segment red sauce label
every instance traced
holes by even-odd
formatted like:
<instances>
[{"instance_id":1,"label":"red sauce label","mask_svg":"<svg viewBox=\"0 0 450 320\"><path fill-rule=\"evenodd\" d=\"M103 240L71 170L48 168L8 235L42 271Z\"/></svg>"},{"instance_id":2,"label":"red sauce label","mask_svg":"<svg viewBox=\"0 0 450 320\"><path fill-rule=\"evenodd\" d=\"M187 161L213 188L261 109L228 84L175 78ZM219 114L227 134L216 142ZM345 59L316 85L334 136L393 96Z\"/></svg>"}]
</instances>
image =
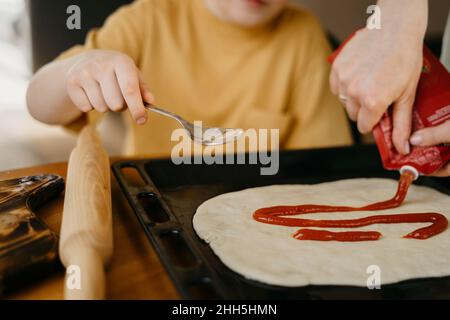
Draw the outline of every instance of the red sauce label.
<instances>
[{"instance_id":1,"label":"red sauce label","mask_svg":"<svg viewBox=\"0 0 450 320\"><path fill-rule=\"evenodd\" d=\"M398 214L376 215L357 219L337 220L318 220L286 217L288 216L323 212L337 212L370 211L381 210L399 207L403 202L407 194L408 189L415 177L410 171L404 171L400 177L396 194L391 199L375 203L360 207L340 206L318 205L309 204L293 206L277 206L258 209L253 213L253 217L256 221L268 224L296 227L339 228L354 228L376 224L413 223L431 223L431 225L415 230L404 236L405 238L426 239L442 232L447 228L448 222L446 217L439 213L410 213ZM376 231L355 231L335 232L326 230L308 229L298 229L298 231L292 236L299 240L338 241L368 241L381 239L382 234Z\"/></svg>"}]
</instances>

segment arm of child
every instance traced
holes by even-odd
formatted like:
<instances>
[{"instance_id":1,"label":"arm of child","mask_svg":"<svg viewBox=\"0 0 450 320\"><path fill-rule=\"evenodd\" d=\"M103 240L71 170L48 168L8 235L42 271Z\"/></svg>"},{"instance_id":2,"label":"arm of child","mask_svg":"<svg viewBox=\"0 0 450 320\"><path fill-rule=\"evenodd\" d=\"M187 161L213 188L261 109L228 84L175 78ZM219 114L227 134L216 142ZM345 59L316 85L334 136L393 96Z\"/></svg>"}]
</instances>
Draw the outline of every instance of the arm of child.
<instances>
[{"instance_id":1,"label":"arm of child","mask_svg":"<svg viewBox=\"0 0 450 320\"><path fill-rule=\"evenodd\" d=\"M331 93L328 80L330 69L327 58L331 51L327 38L318 21L312 16L306 15L304 24L307 30L299 41L305 41L300 49L293 91L289 108L295 119L287 141L286 148L301 148L343 146L352 144L352 138L348 120L346 117L344 108L340 105L339 100Z\"/></svg>"},{"instance_id":2,"label":"arm of child","mask_svg":"<svg viewBox=\"0 0 450 320\"><path fill-rule=\"evenodd\" d=\"M67 124L78 118L84 113L94 109L99 112L120 111L126 105L135 121L139 124L145 123L147 118L143 104L143 100L154 104L154 98L141 79L137 65L139 60L140 48L142 41L142 29L145 28L144 17L149 1L138 1L133 4L120 9L110 17L101 29L90 32L84 46L77 46L62 54L59 59L41 68L32 79L27 91L27 105L32 116L38 120L50 124Z\"/></svg>"}]
</instances>

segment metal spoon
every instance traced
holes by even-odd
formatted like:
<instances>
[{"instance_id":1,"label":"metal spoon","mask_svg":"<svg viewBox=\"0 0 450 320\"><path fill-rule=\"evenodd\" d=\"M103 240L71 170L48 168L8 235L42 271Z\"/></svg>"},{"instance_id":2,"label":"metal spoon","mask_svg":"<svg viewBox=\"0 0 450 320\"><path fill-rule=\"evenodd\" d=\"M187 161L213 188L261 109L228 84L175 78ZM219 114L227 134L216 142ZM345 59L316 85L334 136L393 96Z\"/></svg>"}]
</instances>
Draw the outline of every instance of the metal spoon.
<instances>
[{"instance_id":1,"label":"metal spoon","mask_svg":"<svg viewBox=\"0 0 450 320\"><path fill-rule=\"evenodd\" d=\"M242 129L225 128L215 127L208 127L198 126L191 123L179 116L173 113L147 103L144 103L145 108L156 113L169 117L177 121L181 124L188 134L191 139L196 142L206 146L212 146L224 144L234 141L242 135L243 131Z\"/></svg>"}]
</instances>

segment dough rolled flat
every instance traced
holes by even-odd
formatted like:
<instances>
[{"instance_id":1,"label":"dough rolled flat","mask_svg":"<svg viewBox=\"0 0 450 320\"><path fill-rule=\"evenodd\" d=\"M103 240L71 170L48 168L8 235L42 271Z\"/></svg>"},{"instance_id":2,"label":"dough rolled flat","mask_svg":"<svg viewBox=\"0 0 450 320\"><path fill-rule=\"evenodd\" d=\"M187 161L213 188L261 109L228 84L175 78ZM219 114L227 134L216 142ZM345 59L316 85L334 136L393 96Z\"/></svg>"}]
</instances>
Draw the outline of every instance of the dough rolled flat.
<instances>
[{"instance_id":1,"label":"dough rolled flat","mask_svg":"<svg viewBox=\"0 0 450 320\"><path fill-rule=\"evenodd\" d=\"M227 267L247 278L269 284L291 287L310 285L342 285L367 286L368 266L377 265L381 271L381 285L392 283L415 278L450 276L450 228L427 240L407 239L401 237L416 229L430 224L424 223L387 224L373 225L352 229L337 228L327 229L333 231L358 230L370 230L382 232L383 237L377 241L355 242L341 242L303 241L292 238L292 234L300 228L265 224L255 221L252 217L253 212L258 208L281 205L316 204L360 206L390 198L396 193L397 181L388 179L350 179L312 185L276 185L249 189L220 195L205 202L198 208L193 220L193 226L199 237L208 243L214 252ZM412 185L403 205L394 209L375 211L320 213L294 216L311 219L352 219L378 214L413 213L437 212L445 215L450 221L450 197L433 189Z\"/></svg>"}]
</instances>

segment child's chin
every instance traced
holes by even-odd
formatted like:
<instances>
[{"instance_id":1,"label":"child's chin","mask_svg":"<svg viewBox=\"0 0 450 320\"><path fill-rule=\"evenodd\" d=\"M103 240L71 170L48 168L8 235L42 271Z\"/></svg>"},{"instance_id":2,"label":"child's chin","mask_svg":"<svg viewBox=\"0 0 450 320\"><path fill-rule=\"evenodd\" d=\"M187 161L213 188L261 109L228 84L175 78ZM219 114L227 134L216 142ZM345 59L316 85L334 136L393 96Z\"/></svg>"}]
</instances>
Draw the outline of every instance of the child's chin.
<instances>
[{"instance_id":1,"label":"child's chin","mask_svg":"<svg viewBox=\"0 0 450 320\"><path fill-rule=\"evenodd\" d=\"M234 21L235 23L244 27L249 27L249 28L253 27L257 27L262 25L266 23L269 19L269 18L264 15L252 13L247 13L249 14L242 14L236 17L235 17Z\"/></svg>"}]
</instances>

